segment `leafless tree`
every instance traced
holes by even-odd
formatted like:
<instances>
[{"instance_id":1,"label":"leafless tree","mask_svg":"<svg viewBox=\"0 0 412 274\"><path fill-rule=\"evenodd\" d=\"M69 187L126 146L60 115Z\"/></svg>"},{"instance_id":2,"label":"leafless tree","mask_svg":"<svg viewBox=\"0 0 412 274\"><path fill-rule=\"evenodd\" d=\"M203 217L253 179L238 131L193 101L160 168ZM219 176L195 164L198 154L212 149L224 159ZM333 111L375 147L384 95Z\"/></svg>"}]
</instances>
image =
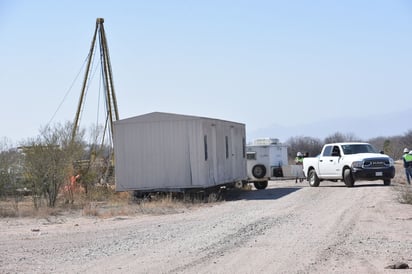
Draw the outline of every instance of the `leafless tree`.
<instances>
[{"instance_id":1,"label":"leafless tree","mask_svg":"<svg viewBox=\"0 0 412 274\"><path fill-rule=\"evenodd\" d=\"M410 130L406 132L402 137L400 141L403 146L409 148L407 149L412 149L412 130Z\"/></svg>"},{"instance_id":2,"label":"leafless tree","mask_svg":"<svg viewBox=\"0 0 412 274\"><path fill-rule=\"evenodd\" d=\"M0 140L0 195L3 196L7 194L17 194L17 188L24 187L23 184L19 178L19 174L21 174L20 155L16 148L12 144L11 140L10 140L5 137Z\"/></svg>"},{"instance_id":3,"label":"leafless tree","mask_svg":"<svg viewBox=\"0 0 412 274\"><path fill-rule=\"evenodd\" d=\"M404 146L402 143L403 137L401 136L395 136L387 137L379 136L381 137L377 137L367 140L371 144L380 151L382 151L394 159L398 159L402 156L402 152L404 148Z\"/></svg>"},{"instance_id":4,"label":"leafless tree","mask_svg":"<svg viewBox=\"0 0 412 274\"><path fill-rule=\"evenodd\" d=\"M297 137L292 137L287 140L286 143L288 146L288 156L290 161L291 161L296 157L297 153L297 152L308 153L310 157L311 156L315 156L315 155L319 154L322 148L323 144L321 140L316 138L304 136L299 136Z\"/></svg>"},{"instance_id":5,"label":"leafless tree","mask_svg":"<svg viewBox=\"0 0 412 274\"><path fill-rule=\"evenodd\" d=\"M356 136L352 133L350 133L344 134L340 132L337 132L325 138L324 142L325 144L329 143L346 142L358 141L362 141L361 139Z\"/></svg>"}]
</instances>

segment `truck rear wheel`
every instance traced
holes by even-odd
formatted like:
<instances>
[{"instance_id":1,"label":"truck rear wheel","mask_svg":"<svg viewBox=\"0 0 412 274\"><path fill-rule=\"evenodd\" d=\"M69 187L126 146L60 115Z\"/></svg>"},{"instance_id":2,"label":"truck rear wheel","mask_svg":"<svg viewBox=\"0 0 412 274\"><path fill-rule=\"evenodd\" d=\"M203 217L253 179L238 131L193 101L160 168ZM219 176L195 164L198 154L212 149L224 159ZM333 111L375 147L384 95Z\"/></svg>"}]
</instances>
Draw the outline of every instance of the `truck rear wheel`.
<instances>
[{"instance_id":1,"label":"truck rear wheel","mask_svg":"<svg viewBox=\"0 0 412 274\"><path fill-rule=\"evenodd\" d=\"M261 189L265 189L268 185L268 181L260 181L258 182L254 182L254 184L255 188L261 190Z\"/></svg>"},{"instance_id":2,"label":"truck rear wheel","mask_svg":"<svg viewBox=\"0 0 412 274\"><path fill-rule=\"evenodd\" d=\"M308 178L309 185L312 187L318 187L320 183L320 180L317 175L315 170L313 169L309 171Z\"/></svg>"},{"instance_id":3,"label":"truck rear wheel","mask_svg":"<svg viewBox=\"0 0 412 274\"><path fill-rule=\"evenodd\" d=\"M384 182L385 187L386 186L390 186L391 184L391 180L389 179L385 179Z\"/></svg>"},{"instance_id":4,"label":"truck rear wheel","mask_svg":"<svg viewBox=\"0 0 412 274\"><path fill-rule=\"evenodd\" d=\"M252 174L255 178L259 179L263 178L266 174L266 169L264 165L260 164L256 165L252 168Z\"/></svg>"},{"instance_id":5,"label":"truck rear wheel","mask_svg":"<svg viewBox=\"0 0 412 274\"><path fill-rule=\"evenodd\" d=\"M354 185L354 180L352 176L351 170L348 168L344 170L344 172L343 176L344 182L347 187L353 187Z\"/></svg>"}]
</instances>

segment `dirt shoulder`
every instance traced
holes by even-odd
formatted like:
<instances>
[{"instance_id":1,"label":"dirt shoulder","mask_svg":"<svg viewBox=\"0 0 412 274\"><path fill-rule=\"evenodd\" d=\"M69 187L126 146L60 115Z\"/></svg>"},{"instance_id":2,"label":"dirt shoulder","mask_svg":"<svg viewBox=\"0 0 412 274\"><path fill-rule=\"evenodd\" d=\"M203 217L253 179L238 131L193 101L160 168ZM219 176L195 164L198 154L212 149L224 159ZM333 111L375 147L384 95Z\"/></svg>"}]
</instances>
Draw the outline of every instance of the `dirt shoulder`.
<instances>
[{"instance_id":1,"label":"dirt shoulder","mask_svg":"<svg viewBox=\"0 0 412 274\"><path fill-rule=\"evenodd\" d=\"M2 248L0 255L0 272L5 273L207 273L386 273L394 270L384 269L388 265L402 261L412 266L412 206L398 203L396 187L385 187L381 184L357 183L357 187L347 188L340 183L323 183L317 188L308 187L306 183L296 184L292 181L271 182L268 189L236 192L231 200L189 209L184 209L175 214L158 215L119 216L105 219L72 215L55 217L48 219L0 219L0 244ZM402 270L408 273L412 270Z\"/></svg>"}]
</instances>

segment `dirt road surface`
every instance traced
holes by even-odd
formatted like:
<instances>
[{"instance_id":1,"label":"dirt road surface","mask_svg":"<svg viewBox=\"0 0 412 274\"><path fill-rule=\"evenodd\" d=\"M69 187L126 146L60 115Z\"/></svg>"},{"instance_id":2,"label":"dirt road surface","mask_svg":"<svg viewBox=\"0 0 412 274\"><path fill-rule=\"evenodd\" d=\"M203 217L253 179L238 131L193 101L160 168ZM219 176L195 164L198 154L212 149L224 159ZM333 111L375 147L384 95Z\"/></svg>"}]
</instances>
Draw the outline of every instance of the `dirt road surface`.
<instances>
[{"instance_id":1,"label":"dirt road surface","mask_svg":"<svg viewBox=\"0 0 412 274\"><path fill-rule=\"evenodd\" d=\"M214 203L177 213L157 216L119 216L110 218L61 216L47 219L0 219L0 273L412 273L412 269L402 270L393 270L384 268L397 262L404 262L412 266L412 206L398 203L396 187L385 187L381 184L357 182L355 188L346 188L343 183L323 183L317 188L311 188L305 182L296 184L292 181L271 182L266 190L237 191L229 201Z\"/></svg>"}]
</instances>

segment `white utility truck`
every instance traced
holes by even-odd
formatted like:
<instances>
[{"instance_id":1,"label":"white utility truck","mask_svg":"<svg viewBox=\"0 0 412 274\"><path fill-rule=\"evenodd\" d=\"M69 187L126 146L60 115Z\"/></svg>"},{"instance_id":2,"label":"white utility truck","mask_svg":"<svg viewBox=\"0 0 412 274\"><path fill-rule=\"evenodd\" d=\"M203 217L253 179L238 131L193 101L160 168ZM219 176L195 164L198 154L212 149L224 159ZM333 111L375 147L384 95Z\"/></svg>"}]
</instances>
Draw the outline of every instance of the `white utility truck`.
<instances>
[{"instance_id":1,"label":"white utility truck","mask_svg":"<svg viewBox=\"0 0 412 274\"><path fill-rule=\"evenodd\" d=\"M391 181L395 174L394 160L386 155L377 151L371 144L356 142L350 142L346 143L334 143L324 145L321 154L316 157L303 158L303 170L310 186L315 187L319 186L320 182L324 180L336 181L341 180L345 183L347 187L353 187L356 181L364 180L368 181L383 180L384 185L390 185Z\"/></svg>"},{"instance_id":2,"label":"white utility truck","mask_svg":"<svg viewBox=\"0 0 412 274\"><path fill-rule=\"evenodd\" d=\"M282 167L288 164L288 157L287 146L280 143L278 139L272 138L262 138L254 140L254 141L246 146L247 168L248 181L253 183L257 189L264 189L266 188L271 177L284 177Z\"/></svg>"}]
</instances>

